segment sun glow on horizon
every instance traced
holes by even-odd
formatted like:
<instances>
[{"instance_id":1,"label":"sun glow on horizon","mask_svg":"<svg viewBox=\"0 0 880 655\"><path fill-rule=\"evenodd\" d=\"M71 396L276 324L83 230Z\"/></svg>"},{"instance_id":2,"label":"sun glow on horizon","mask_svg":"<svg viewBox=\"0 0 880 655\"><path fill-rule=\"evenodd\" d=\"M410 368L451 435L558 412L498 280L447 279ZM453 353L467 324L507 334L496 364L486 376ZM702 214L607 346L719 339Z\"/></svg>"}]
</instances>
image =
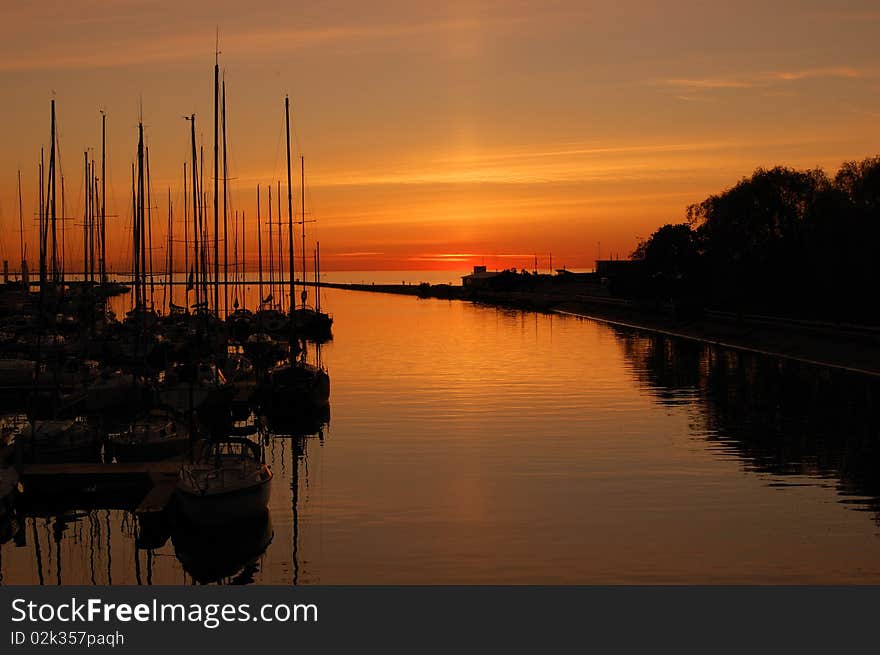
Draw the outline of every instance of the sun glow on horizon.
<instances>
[{"instance_id":1,"label":"sun glow on horizon","mask_svg":"<svg viewBox=\"0 0 880 655\"><path fill-rule=\"evenodd\" d=\"M493 0L422 7L393 0L372 11L348 0L295 8L255 0L244 13L236 3L211 3L220 31L220 62L227 85L229 213L247 216L247 266L256 265L256 186L262 185L263 238L268 239L267 185L273 185L273 221L278 219L277 180L281 180L281 210L286 221L287 204L282 101L287 92L293 101L293 156L305 155L309 247L319 238L324 270L460 267L488 260L530 268L534 252L553 253L570 267L591 268L598 254L625 256L660 224L683 221L687 206L732 185L758 167L779 165L834 170L844 161L880 153L880 54L859 44L872 42L880 17L869 1L767 13L765 3L746 0L734 15L720 7L688 3L596 2L509 3ZM0 255L17 269L19 225L17 170L22 170L22 219L32 270L35 262L39 154L49 135L48 99L57 99L61 172L65 176L64 241L67 261L80 262L83 203L82 152L100 150L99 109L108 114L108 252L117 271L130 266L130 165L135 153L137 120L142 109L152 162L154 269L164 266L169 188L178 236L183 232L182 166L189 157L189 127L181 117L196 113L199 145L204 147L207 212L212 216L213 71L215 32L204 25L205 2L118 4L106 7L58 5L52 21L44 20L45 8L17 5L0 30L0 83L14 101L0 105L4 152L0 160ZM299 175L293 170L293 208L300 212Z\"/></svg>"}]
</instances>

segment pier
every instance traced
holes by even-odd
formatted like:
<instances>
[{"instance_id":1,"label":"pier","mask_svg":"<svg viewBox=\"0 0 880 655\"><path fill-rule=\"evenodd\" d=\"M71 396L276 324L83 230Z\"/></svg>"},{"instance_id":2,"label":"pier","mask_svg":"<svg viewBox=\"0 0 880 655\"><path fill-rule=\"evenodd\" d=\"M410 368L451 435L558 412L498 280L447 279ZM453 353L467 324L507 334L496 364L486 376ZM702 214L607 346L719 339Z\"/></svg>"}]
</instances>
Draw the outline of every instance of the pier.
<instances>
[{"instance_id":1,"label":"pier","mask_svg":"<svg viewBox=\"0 0 880 655\"><path fill-rule=\"evenodd\" d=\"M181 465L179 461L167 461L105 464L101 463L73 463L29 464L22 469L21 478L25 503L32 501L39 506L62 494L67 502L73 500L75 506L89 507L94 506L128 509L134 508L139 520L153 520L164 513L172 501L175 485Z\"/></svg>"}]
</instances>

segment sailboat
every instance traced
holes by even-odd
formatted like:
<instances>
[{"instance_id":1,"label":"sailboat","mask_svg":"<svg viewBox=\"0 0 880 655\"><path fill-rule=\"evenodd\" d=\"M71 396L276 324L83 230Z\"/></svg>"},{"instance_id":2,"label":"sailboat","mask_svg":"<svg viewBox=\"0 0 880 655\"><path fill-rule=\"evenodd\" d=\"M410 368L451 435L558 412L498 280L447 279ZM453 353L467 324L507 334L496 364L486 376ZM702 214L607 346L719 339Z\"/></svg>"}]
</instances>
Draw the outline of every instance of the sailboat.
<instances>
[{"instance_id":1,"label":"sailboat","mask_svg":"<svg viewBox=\"0 0 880 655\"><path fill-rule=\"evenodd\" d=\"M190 437L187 421L183 420L166 410L155 409L140 415L117 431L108 432L109 450L116 459L123 462L136 462L162 460L182 454L189 445Z\"/></svg>"},{"instance_id":2,"label":"sailboat","mask_svg":"<svg viewBox=\"0 0 880 655\"><path fill-rule=\"evenodd\" d=\"M245 438L230 437L217 441L203 441L198 444L192 461L182 466L176 487L177 505L185 519L191 523L202 525L230 524L259 516L267 510L273 473L270 466L265 463L261 446Z\"/></svg>"},{"instance_id":3,"label":"sailboat","mask_svg":"<svg viewBox=\"0 0 880 655\"><path fill-rule=\"evenodd\" d=\"M98 462L100 454L100 442L98 432L93 428L80 420L68 419L30 420L22 429L16 440L20 440L25 461L47 463Z\"/></svg>"},{"instance_id":4,"label":"sailboat","mask_svg":"<svg viewBox=\"0 0 880 655\"><path fill-rule=\"evenodd\" d=\"M307 295L305 282L306 274L306 267L305 198L304 171L304 157L301 157L301 242L302 266L303 287L301 293L301 305L292 310L291 317L295 333L305 338L315 341L325 341L332 338L332 317L328 314L321 311L320 306L319 252L317 249L314 258L316 303L314 307L306 305Z\"/></svg>"},{"instance_id":5,"label":"sailboat","mask_svg":"<svg viewBox=\"0 0 880 655\"><path fill-rule=\"evenodd\" d=\"M324 407L329 404L330 388L330 378L323 366L307 363L305 347L301 348L298 357L294 343L294 326L291 320L289 339L291 345L288 361L269 370L266 375L259 390L259 397L263 410L268 414L287 416L304 413ZM287 145L288 204L289 254L289 291L292 305L294 293L293 246L292 195L290 189L291 166L290 155L289 98L285 98L285 109Z\"/></svg>"},{"instance_id":6,"label":"sailboat","mask_svg":"<svg viewBox=\"0 0 880 655\"><path fill-rule=\"evenodd\" d=\"M321 367L307 362L302 358L291 363L287 363L274 367L267 372L259 393L261 408L266 414L277 418L294 415L310 414L326 408L329 404L330 392L330 379L328 373Z\"/></svg>"}]
</instances>

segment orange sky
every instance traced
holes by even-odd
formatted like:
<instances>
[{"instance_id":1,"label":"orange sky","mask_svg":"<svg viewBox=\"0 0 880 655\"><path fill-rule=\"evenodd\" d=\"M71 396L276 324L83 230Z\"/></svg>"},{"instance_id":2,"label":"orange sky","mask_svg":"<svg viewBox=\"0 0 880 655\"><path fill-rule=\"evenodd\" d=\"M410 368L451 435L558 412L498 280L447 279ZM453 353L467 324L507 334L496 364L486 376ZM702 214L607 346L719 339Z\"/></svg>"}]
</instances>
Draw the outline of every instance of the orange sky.
<instances>
[{"instance_id":1,"label":"orange sky","mask_svg":"<svg viewBox=\"0 0 880 655\"><path fill-rule=\"evenodd\" d=\"M255 187L284 177L283 96L291 94L296 152L306 157L307 210L319 223L309 226L309 240L320 237L325 270L406 269L529 266L536 252L543 268L552 249L555 265L588 269L598 252L623 256L661 223L683 220L685 206L729 185L758 166L781 164L835 168L841 161L880 153L880 53L875 46L880 14L875 2L743 1L730 8L704 2L440 2L425 8L410 2L361 3L350 0L322 3L111 1L83 0L6 6L0 32L0 132L0 216L3 258L18 259L17 169L21 168L28 237L33 241L38 149L49 142L49 98L56 97L69 217L82 214L82 152L100 145L100 108L107 110L109 131L108 251L115 269L128 266L129 166L135 154L138 108L141 103L152 160L155 262L162 262L167 187L180 211L182 164L187 155L189 125L181 117L195 112L207 154L211 151L214 29L221 28L221 64L228 84L230 206L255 217ZM80 262L80 220L69 220L68 258ZM256 242L254 228L247 235L251 262Z\"/></svg>"}]
</instances>

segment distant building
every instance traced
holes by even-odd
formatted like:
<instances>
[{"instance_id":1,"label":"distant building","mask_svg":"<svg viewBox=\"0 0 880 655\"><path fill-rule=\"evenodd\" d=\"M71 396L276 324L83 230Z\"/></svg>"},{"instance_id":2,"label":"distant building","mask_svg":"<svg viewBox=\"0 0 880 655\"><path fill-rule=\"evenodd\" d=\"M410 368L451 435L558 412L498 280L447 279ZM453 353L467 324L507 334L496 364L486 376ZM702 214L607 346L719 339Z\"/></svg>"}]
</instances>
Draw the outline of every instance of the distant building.
<instances>
[{"instance_id":1,"label":"distant building","mask_svg":"<svg viewBox=\"0 0 880 655\"><path fill-rule=\"evenodd\" d=\"M462 277L462 286L466 288L478 288L485 287L490 279L497 277L501 273L487 271L486 266L474 266L472 273Z\"/></svg>"}]
</instances>

